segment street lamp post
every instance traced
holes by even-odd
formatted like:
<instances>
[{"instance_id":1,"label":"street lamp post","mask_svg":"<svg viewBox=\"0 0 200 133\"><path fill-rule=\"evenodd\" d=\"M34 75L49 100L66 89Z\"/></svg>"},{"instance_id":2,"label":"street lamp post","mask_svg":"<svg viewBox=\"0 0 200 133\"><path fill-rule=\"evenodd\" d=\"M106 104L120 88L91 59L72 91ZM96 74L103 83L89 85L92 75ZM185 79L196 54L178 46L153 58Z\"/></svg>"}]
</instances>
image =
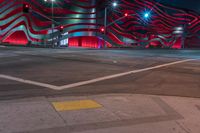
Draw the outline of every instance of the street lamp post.
<instances>
[{"instance_id":1,"label":"street lamp post","mask_svg":"<svg viewBox=\"0 0 200 133\"><path fill-rule=\"evenodd\" d=\"M107 22L107 7L105 8L104 19L104 30L105 28L104 33L105 34L106 34L106 30Z\"/></svg>"},{"instance_id":2,"label":"street lamp post","mask_svg":"<svg viewBox=\"0 0 200 133\"><path fill-rule=\"evenodd\" d=\"M107 29L107 15L108 7L105 7L104 14L104 48L106 45L106 41L105 41ZM115 2L111 5L114 7L116 7L118 5L117 2Z\"/></svg>"},{"instance_id":3,"label":"street lamp post","mask_svg":"<svg viewBox=\"0 0 200 133\"><path fill-rule=\"evenodd\" d=\"M51 30L52 34L51 32L52 36L52 47L54 47L54 33L53 35L54 29L54 18L53 20L54 14L54 1L56 0L50 0L51 2ZM44 0L46 2L49 0Z\"/></svg>"},{"instance_id":4,"label":"street lamp post","mask_svg":"<svg viewBox=\"0 0 200 133\"><path fill-rule=\"evenodd\" d=\"M51 0L51 4L52 16L52 26L51 24L52 32L52 47L54 47L54 32L53 34L54 30L54 23L53 19L54 15L54 0Z\"/></svg>"}]
</instances>

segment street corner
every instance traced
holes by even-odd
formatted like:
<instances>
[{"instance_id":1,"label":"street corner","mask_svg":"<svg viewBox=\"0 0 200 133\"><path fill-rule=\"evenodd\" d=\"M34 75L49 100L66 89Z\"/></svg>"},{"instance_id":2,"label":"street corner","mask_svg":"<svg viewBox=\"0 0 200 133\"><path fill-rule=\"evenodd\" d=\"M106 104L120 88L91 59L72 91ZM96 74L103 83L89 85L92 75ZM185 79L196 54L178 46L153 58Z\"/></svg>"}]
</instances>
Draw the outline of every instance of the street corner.
<instances>
[{"instance_id":1,"label":"street corner","mask_svg":"<svg viewBox=\"0 0 200 133\"><path fill-rule=\"evenodd\" d=\"M60 115L66 122L68 126L73 127L79 127L78 129L82 130L81 128L84 124L84 128L92 126L94 129L99 127L106 128L122 126L127 125L131 125L144 124L160 122L165 121L172 121L180 119L183 119L183 117L164 101L160 98L155 96L143 95L133 95L127 94L118 95L112 94L114 95L102 95L88 96L86 100L85 97L82 101L79 97L75 97L80 100L73 100L76 98L68 98L71 100L65 100L65 98L60 98L63 100L59 100L59 98L53 98L56 102L49 99L54 107Z\"/></svg>"},{"instance_id":2,"label":"street corner","mask_svg":"<svg viewBox=\"0 0 200 133\"><path fill-rule=\"evenodd\" d=\"M6 101L6 100L0 102L0 133L18 133L31 131L56 127L65 126L65 124L49 103L44 97L39 97L37 98L33 98L14 100L10 100Z\"/></svg>"}]
</instances>

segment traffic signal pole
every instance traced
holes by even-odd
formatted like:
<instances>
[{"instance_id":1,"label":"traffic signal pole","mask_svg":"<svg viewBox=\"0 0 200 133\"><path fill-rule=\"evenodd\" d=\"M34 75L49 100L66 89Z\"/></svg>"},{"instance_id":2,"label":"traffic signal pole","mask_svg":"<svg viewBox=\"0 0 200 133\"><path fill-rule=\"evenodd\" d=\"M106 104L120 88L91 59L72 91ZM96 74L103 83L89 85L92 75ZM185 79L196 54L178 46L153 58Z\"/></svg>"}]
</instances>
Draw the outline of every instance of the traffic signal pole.
<instances>
[{"instance_id":1,"label":"traffic signal pole","mask_svg":"<svg viewBox=\"0 0 200 133\"><path fill-rule=\"evenodd\" d=\"M59 23L53 19L54 17L53 2L52 3L52 11L51 18L50 18L47 16L36 11L32 9L31 10L31 6L29 4L23 3L23 12L25 13L29 13L30 12L30 8L32 13L33 12L36 13L46 19L50 20L52 22L51 26L52 36L52 47L54 47L54 33L53 35L55 24L59 25Z\"/></svg>"},{"instance_id":2,"label":"traffic signal pole","mask_svg":"<svg viewBox=\"0 0 200 133\"><path fill-rule=\"evenodd\" d=\"M130 14L130 15L127 13L123 14L125 15L123 16L108 24L107 23L107 8L105 8L104 22L104 48L106 45L106 41L105 40L106 36L107 28L108 27L112 25L118 21L129 16L135 16L139 14ZM102 30L101 29L101 31L102 31Z\"/></svg>"}]
</instances>

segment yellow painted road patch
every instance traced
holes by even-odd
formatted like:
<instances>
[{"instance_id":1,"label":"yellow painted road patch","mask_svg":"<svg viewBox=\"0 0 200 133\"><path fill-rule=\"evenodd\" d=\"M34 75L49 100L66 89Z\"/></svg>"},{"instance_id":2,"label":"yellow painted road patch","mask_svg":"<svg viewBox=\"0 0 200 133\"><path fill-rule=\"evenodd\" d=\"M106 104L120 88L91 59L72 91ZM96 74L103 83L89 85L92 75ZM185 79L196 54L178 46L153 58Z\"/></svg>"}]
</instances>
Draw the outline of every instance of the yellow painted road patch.
<instances>
[{"instance_id":1,"label":"yellow painted road patch","mask_svg":"<svg viewBox=\"0 0 200 133\"><path fill-rule=\"evenodd\" d=\"M96 102L92 100L79 100L77 101L72 101L56 102L52 102L53 105L57 112L58 111L64 111L77 110L86 109L99 108L103 106L101 105Z\"/></svg>"}]
</instances>

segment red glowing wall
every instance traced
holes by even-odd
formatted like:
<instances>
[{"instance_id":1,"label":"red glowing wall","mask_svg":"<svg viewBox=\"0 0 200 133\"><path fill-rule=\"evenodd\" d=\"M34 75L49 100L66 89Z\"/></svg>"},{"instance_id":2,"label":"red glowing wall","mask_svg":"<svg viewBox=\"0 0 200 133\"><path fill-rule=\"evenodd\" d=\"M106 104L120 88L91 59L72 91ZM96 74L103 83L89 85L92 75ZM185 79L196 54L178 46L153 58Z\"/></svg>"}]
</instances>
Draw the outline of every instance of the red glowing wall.
<instances>
[{"instance_id":1,"label":"red glowing wall","mask_svg":"<svg viewBox=\"0 0 200 133\"><path fill-rule=\"evenodd\" d=\"M7 38L2 41L5 43L9 43L13 45L26 45L28 42L28 40L24 32L25 31L17 31L15 32L9 36Z\"/></svg>"},{"instance_id":2,"label":"red glowing wall","mask_svg":"<svg viewBox=\"0 0 200 133\"><path fill-rule=\"evenodd\" d=\"M104 41L101 39L97 37L93 36L94 37L83 36L81 37L74 37L69 39L69 46L72 47L78 47L93 48L100 48L109 47L113 47L108 43L104 44Z\"/></svg>"},{"instance_id":3,"label":"red glowing wall","mask_svg":"<svg viewBox=\"0 0 200 133\"><path fill-rule=\"evenodd\" d=\"M70 33L62 38L64 39L69 37L69 46L73 46L97 48L105 47L103 39L107 40L106 47L127 46L134 46L150 48L150 47L173 48L181 48L181 38L173 33L175 28L180 26L184 27L187 34L185 38L185 46L189 48L195 47L200 47L200 15L194 11L182 9L175 7L167 6L159 3L154 0L136 0L132 1L128 0L121 0L116 11L110 11L107 19L109 24L120 18L122 18L106 28L106 35L102 34L100 27L104 27L103 23L104 21L104 12L105 6L102 2L110 2L106 0L67 0L63 1L56 1L54 9L54 20L60 24L55 26L55 35L59 36L59 28L61 24L64 28L64 32ZM51 30L51 20L46 19L44 16L51 18L51 3L47 3L43 1L31 0L0 0L0 16L1 26L0 24L1 33L0 40L7 43L21 45L26 45L28 41L35 45L42 45L50 40L52 35ZM32 12L26 13L21 12L23 3L31 4ZM151 11L151 17L148 21L143 19L144 11ZM130 14L124 18L125 13ZM132 40L128 42L123 40Z\"/></svg>"}]
</instances>

